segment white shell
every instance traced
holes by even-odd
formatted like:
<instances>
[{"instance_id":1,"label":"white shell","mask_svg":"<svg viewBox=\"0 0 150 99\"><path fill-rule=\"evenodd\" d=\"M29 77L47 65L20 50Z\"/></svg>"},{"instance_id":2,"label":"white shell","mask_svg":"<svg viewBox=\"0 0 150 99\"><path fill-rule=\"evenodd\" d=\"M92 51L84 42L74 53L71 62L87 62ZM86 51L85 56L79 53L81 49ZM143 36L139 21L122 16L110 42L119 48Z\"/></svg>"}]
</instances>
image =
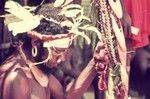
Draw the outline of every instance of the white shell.
<instances>
[{"instance_id":1,"label":"white shell","mask_svg":"<svg viewBox=\"0 0 150 99\"><path fill-rule=\"evenodd\" d=\"M123 15L122 8L120 0L115 0L117 1L112 0L108 0L109 3L112 9L118 18L121 19Z\"/></svg>"},{"instance_id":2,"label":"white shell","mask_svg":"<svg viewBox=\"0 0 150 99\"><path fill-rule=\"evenodd\" d=\"M58 7L62 5L63 4L65 0L56 0L54 3L54 7Z\"/></svg>"},{"instance_id":3,"label":"white shell","mask_svg":"<svg viewBox=\"0 0 150 99\"><path fill-rule=\"evenodd\" d=\"M113 15L111 15L112 21L112 26L116 36L117 41L122 51L125 51L126 49L125 39L122 28L119 28L115 19Z\"/></svg>"},{"instance_id":4,"label":"white shell","mask_svg":"<svg viewBox=\"0 0 150 99\"><path fill-rule=\"evenodd\" d=\"M21 19L21 21L9 23L8 26L9 31L13 31L12 32L15 37L17 34L27 32L37 27L40 23L41 17L37 15L34 16L34 14L33 16L31 12L30 14L30 11L26 9L16 2L14 1L7 1L5 5L6 11L10 13L20 19Z\"/></svg>"}]
</instances>

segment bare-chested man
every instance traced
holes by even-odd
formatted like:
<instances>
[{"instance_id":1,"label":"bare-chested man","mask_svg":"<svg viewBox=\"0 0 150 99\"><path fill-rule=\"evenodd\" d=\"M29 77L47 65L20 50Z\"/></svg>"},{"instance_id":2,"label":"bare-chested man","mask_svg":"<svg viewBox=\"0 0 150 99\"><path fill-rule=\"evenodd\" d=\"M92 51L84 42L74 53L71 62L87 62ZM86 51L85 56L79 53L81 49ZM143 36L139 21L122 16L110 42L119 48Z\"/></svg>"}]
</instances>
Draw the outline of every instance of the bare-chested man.
<instances>
[{"instance_id":1,"label":"bare-chested man","mask_svg":"<svg viewBox=\"0 0 150 99\"><path fill-rule=\"evenodd\" d=\"M99 63L98 59L103 57L97 56L100 51L101 47L99 47L104 45L100 43L99 42L93 57L85 68L81 73L78 78L67 87L67 89L64 89L61 84L50 72L50 68L57 66L60 62L65 60L65 57L67 53L67 50L70 46L72 42L74 35L75 34L69 33L68 32L68 28L64 27L62 27L58 24L53 21L46 21L48 20L43 18L40 22L40 25L34 29L31 30L26 33L18 34L17 36L18 42L14 44L16 44L16 49L9 58L8 58L4 61L0 67L0 99L79 99L87 89L90 85L96 74L97 73L95 69L95 60L96 58L97 67ZM49 16L52 17L57 20L61 20L63 18L56 14L58 10L56 9L51 5L45 5L41 6L36 10L36 13L39 13L47 17Z\"/></svg>"}]
</instances>

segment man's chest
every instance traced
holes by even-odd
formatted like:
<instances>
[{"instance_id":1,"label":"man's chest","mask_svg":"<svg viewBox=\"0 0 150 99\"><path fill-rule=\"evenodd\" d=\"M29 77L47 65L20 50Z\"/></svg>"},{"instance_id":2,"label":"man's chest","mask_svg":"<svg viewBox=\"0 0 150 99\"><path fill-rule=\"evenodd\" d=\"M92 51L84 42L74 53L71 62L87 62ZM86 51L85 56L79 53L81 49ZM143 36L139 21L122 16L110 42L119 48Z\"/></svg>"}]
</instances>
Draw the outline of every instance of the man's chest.
<instances>
[{"instance_id":1,"label":"man's chest","mask_svg":"<svg viewBox=\"0 0 150 99\"><path fill-rule=\"evenodd\" d=\"M50 99L50 89L47 87L43 87L38 83L36 82L38 81L33 80L29 80L30 90L30 97L29 95L30 98L28 99Z\"/></svg>"}]
</instances>

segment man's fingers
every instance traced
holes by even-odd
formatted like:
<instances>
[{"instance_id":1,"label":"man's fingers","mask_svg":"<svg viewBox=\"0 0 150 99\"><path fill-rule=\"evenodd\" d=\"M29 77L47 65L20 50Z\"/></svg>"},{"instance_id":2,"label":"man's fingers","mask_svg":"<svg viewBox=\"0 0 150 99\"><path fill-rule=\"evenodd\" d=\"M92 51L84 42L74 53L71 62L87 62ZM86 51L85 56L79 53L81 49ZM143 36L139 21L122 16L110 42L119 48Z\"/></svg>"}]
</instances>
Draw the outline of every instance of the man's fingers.
<instances>
[{"instance_id":1,"label":"man's fingers","mask_svg":"<svg viewBox=\"0 0 150 99\"><path fill-rule=\"evenodd\" d=\"M130 37L131 37L131 25L123 25L123 31L125 35L125 36Z\"/></svg>"},{"instance_id":2,"label":"man's fingers","mask_svg":"<svg viewBox=\"0 0 150 99\"><path fill-rule=\"evenodd\" d=\"M129 38L130 36L131 38L131 25L128 25L127 28Z\"/></svg>"},{"instance_id":3,"label":"man's fingers","mask_svg":"<svg viewBox=\"0 0 150 99\"><path fill-rule=\"evenodd\" d=\"M100 50L105 49L105 46L103 42L98 42L96 47L95 50L97 54L98 52L99 54Z\"/></svg>"},{"instance_id":4,"label":"man's fingers","mask_svg":"<svg viewBox=\"0 0 150 99\"><path fill-rule=\"evenodd\" d=\"M123 25L123 31L126 36L128 36L127 25Z\"/></svg>"}]
</instances>

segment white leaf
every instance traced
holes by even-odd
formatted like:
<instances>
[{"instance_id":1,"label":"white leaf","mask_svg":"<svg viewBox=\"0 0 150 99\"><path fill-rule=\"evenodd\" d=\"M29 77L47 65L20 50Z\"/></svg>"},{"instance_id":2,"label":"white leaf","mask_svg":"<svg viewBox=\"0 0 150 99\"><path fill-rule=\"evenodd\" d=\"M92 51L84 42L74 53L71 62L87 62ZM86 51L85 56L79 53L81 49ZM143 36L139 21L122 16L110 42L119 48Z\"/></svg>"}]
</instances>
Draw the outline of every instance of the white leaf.
<instances>
[{"instance_id":1,"label":"white leaf","mask_svg":"<svg viewBox=\"0 0 150 99\"><path fill-rule=\"evenodd\" d=\"M73 33L77 36L76 37L80 35L81 36L86 39L87 43L88 44L92 43L91 42L90 38L86 35L85 34L84 32L81 32L75 29L73 29L68 32Z\"/></svg>"},{"instance_id":2,"label":"white leaf","mask_svg":"<svg viewBox=\"0 0 150 99\"><path fill-rule=\"evenodd\" d=\"M21 21L22 20L12 14L6 14L2 16L6 17L5 18L5 21L4 21L6 25L10 23Z\"/></svg>"},{"instance_id":3,"label":"white leaf","mask_svg":"<svg viewBox=\"0 0 150 99\"><path fill-rule=\"evenodd\" d=\"M91 21L89 17L88 19L88 17L83 15L82 18L90 22Z\"/></svg>"},{"instance_id":4,"label":"white leaf","mask_svg":"<svg viewBox=\"0 0 150 99\"><path fill-rule=\"evenodd\" d=\"M24 20L28 20L29 21L34 17L29 11L24 8L19 4L17 2L11 1L7 1L5 4L6 11L14 15L20 19Z\"/></svg>"},{"instance_id":5,"label":"white leaf","mask_svg":"<svg viewBox=\"0 0 150 99\"><path fill-rule=\"evenodd\" d=\"M65 3L62 5L65 6L71 3L73 0L65 0Z\"/></svg>"},{"instance_id":6,"label":"white leaf","mask_svg":"<svg viewBox=\"0 0 150 99\"><path fill-rule=\"evenodd\" d=\"M83 32L79 33L79 35L86 39L87 43L88 44L92 43L91 42L90 38L86 35L84 34L86 33Z\"/></svg>"},{"instance_id":7,"label":"white leaf","mask_svg":"<svg viewBox=\"0 0 150 99\"><path fill-rule=\"evenodd\" d=\"M61 15L65 15L67 17L76 17L77 15L77 14L81 13L81 10L77 9L73 9L71 10L63 11L58 14Z\"/></svg>"},{"instance_id":8,"label":"white leaf","mask_svg":"<svg viewBox=\"0 0 150 99\"><path fill-rule=\"evenodd\" d=\"M80 13L81 14L76 17L76 20L79 24L83 19L83 15L84 17L83 12L83 8L81 8Z\"/></svg>"},{"instance_id":9,"label":"white leaf","mask_svg":"<svg viewBox=\"0 0 150 99\"><path fill-rule=\"evenodd\" d=\"M81 9L82 7L78 4L70 4L68 5L64 7L63 6L63 10L74 9Z\"/></svg>"},{"instance_id":10,"label":"white leaf","mask_svg":"<svg viewBox=\"0 0 150 99\"><path fill-rule=\"evenodd\" d=\"M125 40L125 39L122 28L121 28L118 26L114 16L112 15L111 14L112 23L112 27L115 33L117 41L122 51L123 49L123 52L126 47Z\"/></svg>"},{"instance_id":11,"label":"white leaf","mask_svg":"<svg viewBox=\"0 0 150 99\"><path fill-rule=\"evenodd\" d=\"M65 0L56 0L54 3L54 7L58 7L62 5L63 4Z\"/></svg>"},{"instance_id":12,"label":"white leaf","mask_svg":"<svg viewBox=\"0 0 150 99\"><path fill-rule=\"evenodd\" d=\"M56 20L52 18L47 18L42 15L41 14L41 18L44 18L45 20L53 22L57 24L59 24L61 23Z\"/></svg>"},{"instance_id":13,"label":"white leaf","mask_svg":"<svg viewBox=\"0 0 150 99\"><path fill-rule=\"evenodd\" d=\"M100 40L102 40L102 38L101 34L97 28L93 26L87 25L86 25L82 27L78 27L83 30L91 31L95 32Z\"/></svg>"},{"instance_id":14,"label":"white leaf","mask_svg":"<svg viewBox=\"0 0 150 99\"><path fill-rule=\"evenodd\" d=\"M11 30L14 36L16 36L18 34L22 33L27 32L37 27L40 23L40 21L36 20L38 21L34 20L32 21L21 21L8 24L8 28L10 32Z\"/></svg>"},{"instance_id":15,"label":"white leaf","mask_svg":"<svg viewBox=\"0 0 150 99\"><path fill-rule=\"evenodd\" d=\"M109 3L112 9L116 15L117 17L121 19L123 15L121 4L120 0L114 0L116 1L112 0L108 0Z\"/></svg>"},{"instance_id":16,"label":"white leaf","mask_svg":"<svg viewBox=\"0 0 150 99\"><path fill-rule=\"evenodd\" d=\"M73 23L71 21L67 20L66 20L62 22L61 21L61 26L73 27Z\"/></svg>"}]
</instances>

